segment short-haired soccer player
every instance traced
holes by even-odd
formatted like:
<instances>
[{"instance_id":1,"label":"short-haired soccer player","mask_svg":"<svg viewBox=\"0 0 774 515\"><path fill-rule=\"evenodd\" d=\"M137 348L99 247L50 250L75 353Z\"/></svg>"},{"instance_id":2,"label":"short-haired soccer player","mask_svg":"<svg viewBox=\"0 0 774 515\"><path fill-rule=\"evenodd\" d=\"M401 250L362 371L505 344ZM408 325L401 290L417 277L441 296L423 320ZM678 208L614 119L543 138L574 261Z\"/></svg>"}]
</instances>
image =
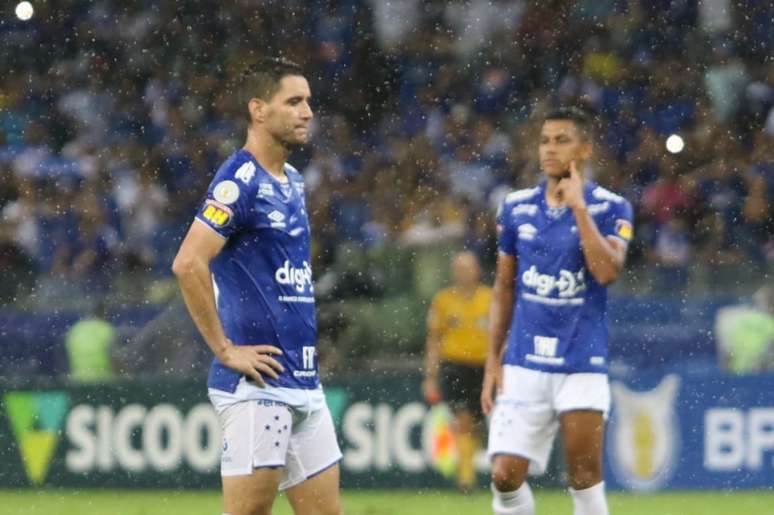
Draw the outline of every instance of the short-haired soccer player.
<instances>
[{"instance_id":1,"label":"short-haired soccer player","mask_svg":"<svg viewBox=\"0 0 774 515\"><path fill-rule=\"evenodd\" d=\"M245 145L226 160L218 170L172 266L190 314L215 356L208 377L209 396L219 415L224 436L221 469L225 511L230 515L269 514L278 490L284 490L296 514L340 514L339 463L341 454L317 373L316 346L317 337L310 253L310 231L302 176L285 161L293 148L308 142L312 117L310 88L299 66L284 59L263 59L241 74L237 90L249 118Z\"/></svg>"},{"instance_id":2,"label":"short-haired soccer player","mask_svg":"<svg viewBox=\"0 0 774 515\"><path fill-rule=\"evenodd\" d=\"M604 515L608 513L602 472L604 424L611 400L607 375L607 287L623 270L628 242L632 236L632 208L628 201L583 177L584 166L593 153L589 119L576 108L560 108L545 116L539 140L539 160L545 179L534 187L513 192L506 197L498 213L499 251L490 322L490 344L481 399L483 412L491 414L488 451L492 464L493 510L498 515L534 515L534 499L526 480L528 469L539 473L545 469L557 431L562 437L575 515Z\"/></svg>"}]
</instances>

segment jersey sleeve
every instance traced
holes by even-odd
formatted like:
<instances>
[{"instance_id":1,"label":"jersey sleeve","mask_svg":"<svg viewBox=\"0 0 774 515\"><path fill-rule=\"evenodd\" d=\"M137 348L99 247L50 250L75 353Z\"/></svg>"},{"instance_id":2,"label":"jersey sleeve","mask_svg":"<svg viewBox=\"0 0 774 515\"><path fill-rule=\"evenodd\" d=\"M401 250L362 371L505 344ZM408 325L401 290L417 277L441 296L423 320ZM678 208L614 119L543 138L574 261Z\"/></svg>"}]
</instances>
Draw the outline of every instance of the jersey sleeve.
<instances>
[{"instance_id":1,"label":"jersey sleeve","mask_svg":"<svg viewBox=\"0 0 774 515\"><path fill-rule=\"evenodd\" d=\"M610 214L606 217L599 228L602 235L606 237L610 236L618 239L628 245L632 239L634 234L633 219L633 210L631 205L626 199L621 202L613 204L614 208L610 210Z\"/></svg>"},{"instance_id":2,"label":"jersey sleeve","mask_svg":"<svg viewBox=\"0 0 774 515\"><path fill-rule=\"evenodd\" d=\"M206 197L196 215L196 219L208 226L221 236L227 238L247 225L253 213L255 196L255 165L249 160L238 166L225 166L219 170L208 189Z\"/></svg>"},{"instance_id":3,"label":"jersey sleeve","mask_svg":"<svg viewBox=\"0 0 774 515\"><path fill-rule=\"evenodd\" d=\"M504 200L498 210L496 220L496 227L498 235L498 248L500 252L510 255L516 256L517 252L516 245L516 235L512 225L512 218L510 215L510 207Z\"/></svg>"}]
</instances>

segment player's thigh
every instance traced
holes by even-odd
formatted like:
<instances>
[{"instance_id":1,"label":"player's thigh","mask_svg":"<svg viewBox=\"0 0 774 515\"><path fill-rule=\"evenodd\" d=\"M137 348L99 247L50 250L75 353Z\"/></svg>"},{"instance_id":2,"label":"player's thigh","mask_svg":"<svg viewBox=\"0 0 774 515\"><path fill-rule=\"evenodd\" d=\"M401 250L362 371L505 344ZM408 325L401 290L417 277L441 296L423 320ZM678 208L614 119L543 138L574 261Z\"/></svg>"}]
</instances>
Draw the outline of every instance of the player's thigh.
<instances>
[{"instance_id":1,"label":"player's thigh","mask_svg":"<svg viewBox=\"0 0 774 515\"><path fill-rule=\"evenodd\" d=\"M340 483L340 466L336 463L302 482L286 490L285 492L296 515L338 515L342 512L341 507L339 483Z\"/></svg>"},{"instance_id":2,"label":"player's thigh","mask_svg":"<svg viewBox=\"0 0 774 515\"><path fill-rule=\"evenodd\" d=\"M528 460L530 472L541 474L546 469L558 427L558 419L551 403L550 374L525 369L518 367L506 366L504 370L504 388L497 401L489 423L488 445L487 452L493 464L498 455L513 456ZM511 470L508 466L503 470Z\"/></svg>"},{"instance_id":3,"label":"player's thigh","mask_svg":"<svg viewBox=\"0 0 774 515\"><path fill-rule=\"evenodd\" d=\"M480 411L480 399L483 380L483 367L472 366L447 362L443 362L441 369L441 387L444 398L453 411L468 411L476 420L481 420L483 417Z\"/></svg>"},{"instance_id":4,"label":"player's thigh","mask_svg":"<svg viewBox=\"0 0 774 515\"><path fill-rule=\"evenodd\" d=\"M285 471L286 456L291 436L292 415L290 409L284 404L269 401L251 400L236 403L221 410L219 416L223 433L223 446L221 456L221 470L225 508L228 515L243 514L258 514L269 513Z\"/></svg>"},{"instance_id":5,"label":"player's thigh","mask_svg":"<svg viewBox=\"0 0 774 515\"><path fill-rule=\"evenodd\" d=\"M272 506L278 490L279 484L283 474L282 468L262 468L254 469L250 475L226 476L222 477L224 512L229 515L270 515Z\"/></svg>"},{"instance_id":6,"label":"player's thigh","mask_svg":"<svg viewBox=\"0 0 774 515\"><path fill-rule=\"evenodd\" d=\"M329 468L333 468L340 460L342 456L338 443L332 418L327 406L308 414L302 414L300 419L294 425L287 452L285 466L285 475L280 484L280 489L286 491L321 474Z\"/></svg>"},{"instance_id":7,"label":"player's thigh","mask_svg":"<svg viewBox=\"0 0 774 515\"><path fill-rule=\"evenodd\" d=\"M570 484L575 488L583 488L594 485L602 479L603 445L605 420L610 404L610 391L608 379L605 374L589 373L568 374L556 382L554 403L560 415L560 425Z\"/></svg>"}]
</instances>

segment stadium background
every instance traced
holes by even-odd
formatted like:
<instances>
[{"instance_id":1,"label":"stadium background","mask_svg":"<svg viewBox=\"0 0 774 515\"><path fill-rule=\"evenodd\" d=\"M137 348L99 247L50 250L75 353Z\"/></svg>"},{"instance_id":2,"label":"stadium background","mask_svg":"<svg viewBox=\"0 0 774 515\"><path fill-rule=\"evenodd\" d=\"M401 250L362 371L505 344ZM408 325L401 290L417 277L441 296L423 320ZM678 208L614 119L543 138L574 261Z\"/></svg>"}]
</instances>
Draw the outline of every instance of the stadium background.
<instances>
[{"instance_id":1,"label":"stadium background","mask_svg":"<svg viewBox=\"0 0 774 515\"><path fill-rule=\"evenodd\" d=\"M419 378L427 300L447 279L449 253L465 247L479 254L490 280L495 254L493 211L504 193L537 181L535 120L557 103L584 105L597 119L597 156L589 171L595 180L630 199L636 208L636 235L625 276L614 286L611 313L611 366L618 404L608 433L607 474L611 488L651 494L615 494L610 506L621 513L770 513L774 483L774 382L765 353L731 371L717 349L716 318L723 308L751 303L753 291L772 283L774 164L774 6L753 0L445 1L395 0L134 3L71 1L34 2L32 19L18 19L13 2L0 8L0 208L1 332L0 488L0 513L100 513L99 500L120 488L126 513L175 513L185 505L217 512L217 492L193 493L188 489L217 487L217 446L202 384L209 356L189 320L169 271L172 258L218 162L242 143L244 125L227 79L258 56L282 54L304 65L313 90L316 115L313 143L290 160L305 176L312 219L322 361L329 398L345 448L344 487L370 489L344 498L350 513L396 513L386 506L399 500L419 514L448 502L447 512L488 513L486 491L466 498L450 493L432 458L434 414L420 401ZM97 315L116 330L115 375L108 384L84 385L71 378L65 339L74 323ZM538 496L538 510L570 510L557 493ZM667 152L664 142L675 133L685 143L682 152ZM542 484L558 489L563 480L555 465ZM370 488L411 488L396 495ZM148 487L176 490L152 494Z\"/></svg>"}]
</instances>

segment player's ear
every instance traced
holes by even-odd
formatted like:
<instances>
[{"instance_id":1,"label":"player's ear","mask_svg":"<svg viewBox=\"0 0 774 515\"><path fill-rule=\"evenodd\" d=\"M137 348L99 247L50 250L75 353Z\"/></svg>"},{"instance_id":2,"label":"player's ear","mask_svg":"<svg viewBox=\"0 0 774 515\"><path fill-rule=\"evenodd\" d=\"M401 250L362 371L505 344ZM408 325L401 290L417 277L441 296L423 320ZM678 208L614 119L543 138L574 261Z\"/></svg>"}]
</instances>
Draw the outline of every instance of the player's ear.
<instances>
[{"instance_id":1,"label":"player's ear","mask_svg":"<svg viewBox=\"0 0 774 515\"><path fill-rule=\"evenodd\" d=\"M578 152L578 156L580 160L587 161L591 157L593 149L593 142L589 139L585 139L581 144Z\"/></svg>"},{"instance_id":2,"label":"player's ear","mask_svg":"<svg viewBox=\"0 0 774 515\"><path fill-rule=\"evenodd\" d=\"M248 102L248 107L252 120L258 122L263 123L265 119L265 113L266 103L258 98L253 98Z\"/></svg>"}]
</instances>

